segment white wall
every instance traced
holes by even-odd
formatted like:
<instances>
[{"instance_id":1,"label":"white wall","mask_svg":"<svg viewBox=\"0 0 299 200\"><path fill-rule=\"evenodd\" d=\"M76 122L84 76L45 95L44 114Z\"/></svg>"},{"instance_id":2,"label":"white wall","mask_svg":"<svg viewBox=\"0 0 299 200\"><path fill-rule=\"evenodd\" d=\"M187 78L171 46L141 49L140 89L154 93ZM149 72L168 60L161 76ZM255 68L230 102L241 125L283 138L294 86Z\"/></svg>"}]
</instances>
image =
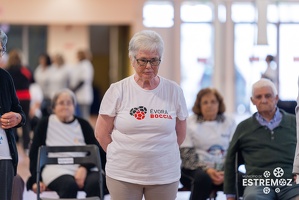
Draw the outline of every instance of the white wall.
<instances>
[{"instance_id":1,"label":"white wall","mask_svg":"<svg viewBox=\"0 0 299 200\"><path fill-rule=\"evenodd\" d=\"M65 59L68 63L73 64L77 62L76 54L78 50L83 49L81 50L89 49L89 30L87 26L77 25L79 26L63 25L54 25L48 27L48 53L51 55L55 55L53 54L59 53L63 54Z\"/></svg>"}]
</instances>

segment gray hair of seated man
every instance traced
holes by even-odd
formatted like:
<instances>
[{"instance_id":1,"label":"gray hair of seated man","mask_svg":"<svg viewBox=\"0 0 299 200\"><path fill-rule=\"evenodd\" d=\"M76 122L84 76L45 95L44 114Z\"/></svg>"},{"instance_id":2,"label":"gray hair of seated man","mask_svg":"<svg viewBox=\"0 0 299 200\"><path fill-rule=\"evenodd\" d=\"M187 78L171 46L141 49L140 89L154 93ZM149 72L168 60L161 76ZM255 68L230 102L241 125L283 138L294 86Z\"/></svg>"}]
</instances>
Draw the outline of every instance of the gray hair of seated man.
<instances>
[{"instance_id":1,"label":"gray hair of seated man","mask_svg":"<svg viewBox=\"0 0 299 200\"><path fill-rule=\"evenodd\" d=\"M252 97L253 95L255 90L259 88L265 87L269 87L271 88L274 95L276 96L278 94L275 84L270 80L266 78L262 78L256 82L252 85Z\"/></svg>"},{"instance_id":2,"label":"gray hair of seated man","mask_svg":"<svg viewBox=\"0 0 299 200\"><path fill-rule=\"evenodd\" d=\"M2 47L5 52L6 50L6 46L8 38L6 34L0 29L0 42Z\"/></svg>"},{"instance_id":3,"label":"gray hair of seated man","mask_svg":"<svg viewBox=\"0 0 299 200\"><path fill-rule=\"evenodd\" d=\"M150 30L144 30L134 34L129 43L129 48L128 46L129 53L129 57L132 59L138 52L140 50L152 52L158 52L160 59L161 59L163 54L164 48L164 43L162 38L157 32Z\"/></svg>"}]
</instances>

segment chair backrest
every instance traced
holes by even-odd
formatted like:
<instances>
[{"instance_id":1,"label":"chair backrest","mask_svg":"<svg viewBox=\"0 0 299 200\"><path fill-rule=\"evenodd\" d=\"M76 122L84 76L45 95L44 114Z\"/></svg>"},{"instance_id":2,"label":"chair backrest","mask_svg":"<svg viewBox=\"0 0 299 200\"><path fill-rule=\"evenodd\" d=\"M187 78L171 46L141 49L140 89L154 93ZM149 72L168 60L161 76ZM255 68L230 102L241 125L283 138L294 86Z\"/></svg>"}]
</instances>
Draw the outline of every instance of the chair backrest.
<instances>
[{"instance_id":1,"label":"chair backrest","mask_svg":"<svg viewBox=\"0 0 299 200\"><path fill-rule=\"evenodd\" d=\"M101 162L99 148L95 145L85 145L81 146L42 146L39 148L37 166L37 181L36 179L37 187L37 199L40 200L40 177L42 168L46 165L53 164L65 165L78 164L93 165L97 167L99 172L100 199L103 199L103 183ZM67 154L70 152L71 154Z\"/></svg>"},{"instance_id":2,"label":"chair backrest","mask_svg":"<svg viewBox=\"0 0 299 200\"><path fill-rule=\"evenodd\" d=\"M236 200L242 199L243 193L243 189L244 189L242 185L242 174L239 170L240 165L243 165L245 163L241 152L236 152L235 157L235 179L236 195Z\"/></svg>"}]
</instances>

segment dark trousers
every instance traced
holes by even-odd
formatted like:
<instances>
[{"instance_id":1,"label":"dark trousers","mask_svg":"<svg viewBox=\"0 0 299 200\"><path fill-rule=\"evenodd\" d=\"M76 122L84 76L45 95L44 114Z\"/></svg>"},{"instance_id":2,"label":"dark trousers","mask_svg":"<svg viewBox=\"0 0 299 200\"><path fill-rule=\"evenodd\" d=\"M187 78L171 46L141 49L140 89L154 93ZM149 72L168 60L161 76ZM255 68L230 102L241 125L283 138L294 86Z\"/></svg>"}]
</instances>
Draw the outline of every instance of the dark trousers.
<instances>
[{"instance_id":1,"label":"dark trousers","mask_svg":"<svg viewBox=\"0 0 299 200\"><path fill-rule=\"evenodd\" d=\"M48 188L53 191L56 191L59 197L62 198L76 198L77 196L77 192L81 190L82 189L79 189L74 177L70 175L64 175L59 177L53 181L48 185ZM84 187L82 190L86 192L86 197L96 196L100 197L100 193L99 182L98 172L88 172L84 185Z\"/></svg>"},{"instance_id":2,"label":"dark trousers","mask_svg":"<svg viewBox=\"0 0 299 200\"><path fill-rule=\"evenodd\" d=\"M21 105L26 117L26 122L24 126L22 126L22 132L23 144L23 148L25 149L29 149L30 143L31 142L30 135L30 129L31 131L30 122L29 114L30 108L30 100L22 100L21 102L20 100L20 105Z\"/></svg>"},{"instance_id":3,"label":"dark trousers","mask_svg":"<svg viewBox=\"0 0 299 200\"><path fill-rule=\"evenodd\" d=\"M0 160L0 175L1 179L0 184L1 191L0 192L0 199L3 200L11 200L12 188L14 175L14 171L13 167L12 160Z\"/></svg>"},{"instance_id":4,"label":"dark trousers","mask_svg":"<svg viewBox=\"0 0 299 200\"><path fill-rule=\"evenodd\" d=\"M17 174L18 175L14 176L13 183L12 194L12 198L10 199L15 200L23 200L23 194L25 186L24 180L23 180L21 176Z\"/></svg>"},{"instance_id":5,"label":"dark trousers","mask_svg":"<svg viewBox=\"0 0 299 200\"><path fill-rule=\"evenodd\" d=\"M189 188L191 191L190 200L206 200L210 195L213 190L217 190L218 191L223 190L223 185L219 185L219 186L213 184L211 179L207 173L200 169L192 170L190 170L183 168L181 177L180 181L184 187Z\"/></svg>"}]
</instances>

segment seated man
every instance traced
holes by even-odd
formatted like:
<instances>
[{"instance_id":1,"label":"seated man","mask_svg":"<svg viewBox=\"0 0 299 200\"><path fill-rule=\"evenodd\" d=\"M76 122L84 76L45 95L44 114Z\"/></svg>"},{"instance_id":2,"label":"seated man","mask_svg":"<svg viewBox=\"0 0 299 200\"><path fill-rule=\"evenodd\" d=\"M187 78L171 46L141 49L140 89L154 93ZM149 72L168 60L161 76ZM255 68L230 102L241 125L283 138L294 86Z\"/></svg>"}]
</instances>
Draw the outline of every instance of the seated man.
<instances>
[{"instance_id":1,"label":"seated man","mask_svg":"<svg viewBox=\"0 0 299 200\"><path fill-rule=\"evenodd\" d=\"M295 155L293 169L293 173L296 174L296 183L299 184L299 142L297 142L296 150ZM297 106L296 105L295 111L296 115L297 129L297 141L299 141L299 89L298 91ZM299 87L299 77L298 79L298 89Z\"/></svg>"},{"instance_id":2,"label":"seated man","mask_svg":"<svg viewBox=\"0 0 299 200\"><path fill-rule=\"evenodd\" d=\"M255 199L262 200L268 200L299 199L299 185L296 185L293 181L292 168L296 145L296 121L295 116L277 108L278 96L276 87L269 79L261 79L253 84L251 102L257 107L257 112L251 117L241 122L237 127L230 144L226 159L225 165L224 192L227 196L227 199L235 199L235 158L236 152L241 154L245 163L246 173L243 177L242 185L245 187L243 198L247 200L251 200Z\"/></svg>"}]
</instances>

